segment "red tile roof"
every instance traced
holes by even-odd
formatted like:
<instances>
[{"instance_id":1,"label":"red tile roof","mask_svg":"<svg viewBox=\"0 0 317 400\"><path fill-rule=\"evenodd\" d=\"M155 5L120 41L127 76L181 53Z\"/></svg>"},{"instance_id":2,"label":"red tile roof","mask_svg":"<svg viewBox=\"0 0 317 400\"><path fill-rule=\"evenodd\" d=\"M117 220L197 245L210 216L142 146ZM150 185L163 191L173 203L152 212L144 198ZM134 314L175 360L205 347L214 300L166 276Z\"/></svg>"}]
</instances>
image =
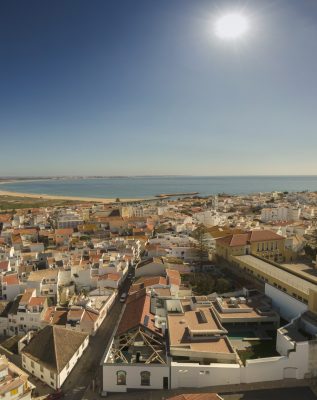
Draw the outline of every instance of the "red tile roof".
<instances>
[{"instance_id":1,"label":"red tile roof","mask_svg":"<svg viewBox=\"0 0 317 400\"><path fill-rule=\"evenodd\" d=\"M284 237L273 232L268 230L256 230L241 234L233 234L222 238L216 239L217 243L231 247L239 246L243 246L251 243L258 242L276 240L284 240Z\"/></svg>"},{"instance_id":2,"label":"red tile roof","mask_svg":"<svg viewBox=\"0 0 317 400\"><path fill-rule=\"evenodd\" d=\"M108 273L110 274L106 274L98 276L98 281L102 280L106 280L119 281L121 277L120 274L112 273Z\"/></svg>"},{"instance_id":3,"label":"red tile roof","mask_svg":"<svg viewBox=\"0 0 317 400\"><path fill-rule=\"evenodd\" d=\"M56 229L55 231L55 235L71 236L73 234L74 230L71 228L66 228L62 229Z\"/></svg>"},{"instance_id":4,"label":"red tile roof","mask_svg":"<svg viewBox=\"0 0 317 400\"><path fill-rule=\"evenodd\" d=\"M145 288L153 285L167 285L167 279L161 276L154 276L152 277L140 277L136 282L135 280L134 284L143 284Z\"/></svg>"},{"instance_id":5,"label":"red tile roof","mask_svg":"<svg viewBox=\"0 0 317 400\"><path fill-rule=\"evenodd\" d=\"M4 280L2 281L8 285L14 285L19 284L19 282L18 275L16 274L12 274L4 276L3 276L2 280Z\"/></svg>"},{"instance_id":6,"label":"red tile roof","mask_svg":"<svg viewBox=\"0 0 317 400\"><path fill-rule=\"evenodd\" d=\"M39 306L44 304L46 300L46 297L31 297L31 299L29 301L29 305L32 306L37 306L37 305Z\"/></svg>"},{"instance_id":7,"label":"red tile roof","mask_svg":"<svg viewBox=\"0 0 317 400\"><path fill-rule=\"evenodd\" d=\"M38 233L37 229L33 228L25 228L21 229L14 229L13 234L14 235L37 235Z\"/></svg>"},{"instance_id":8,"label":"red tile roof","mask_svg":"<svg viewBox=\"0 0 317 400\"><path fill-rule=\"evenodd\" d=\"M251 231L250 240L251 244L253 242L262 241L277 240L281 240L285 239L283 236L279 235L274 232L267 230L253 230L255 231Z\"/></svg>"},{"instance_id":9,"label":"red tile roof","mask_svg":"<svg viewBox=\"0 0 317 400\"><path fill-rule=\"evenodd\" d=\"M154 324L154 315L150 313L150 296L146 294L146 289L143 289L128 296L124 312L123 314L117 330L117 335L120 335L134 328L137 328L139 325L144 326L148 329L158 334L161 334Z\"/></svg>"},{"instance_id":10,"label":"red tile roof","mask_svg":"<svg viewBox=\"0 0 317 400\"><path fill-rule=\"evenodd\" d=\"M7 270L9 265L9 261L0 261L0 270Z\"/></svg>"}]
</instances>

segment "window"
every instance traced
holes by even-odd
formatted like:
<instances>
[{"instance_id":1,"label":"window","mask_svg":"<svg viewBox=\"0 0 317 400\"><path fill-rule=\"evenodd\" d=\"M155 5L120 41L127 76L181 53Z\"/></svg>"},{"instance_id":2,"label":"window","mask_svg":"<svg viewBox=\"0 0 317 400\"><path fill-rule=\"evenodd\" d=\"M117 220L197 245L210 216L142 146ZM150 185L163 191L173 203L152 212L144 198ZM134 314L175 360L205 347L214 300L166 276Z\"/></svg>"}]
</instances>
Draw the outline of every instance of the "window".
<instances>
[{"instance_id":1,"label":"window","mask_svg":"<svg viewBox=\"0 0 317 400\"><path fill-rule=\"evenodd\" d=\"M208 371L200 371L200 375L209 375L210 372Z\"/></svg>"},{"instance_id":2,"label":"window","mask_svg":"<svg viewBox=\"0 0 317 400\"><path fill-rule=\"evenodd\" d=\"M150 386L150 375L151 375L149 371L143 371L140 373L141 377L141 386Z\"/></svg>"},{"instance_id":3,"label":"window","mask_svg":"<svg viewBox=\"0 0 317 400\"><path fill-rule=\"evenodd\" d=\"M31 361L31 367L34 368L34 363L35 362Z\"/></svg>"},{"instance_id":4,"label":"window","mask_svg":"<svg viewBox=\"0 0 317 400\"><path fill-rule=\"evenodd\" d=\"M117 385L126 385L126 372L124 371L118 371L116 372L117 376Z\"/></svg>"},{"instance_id":5,"label":"window","mask_svg":"<svg viewBox=\"0 0 317 400\"><path fill-rule=\"evenodd\" d=\"M55 377L53 372L50 372L50 378L52 379L56 378Z\"/></svg>"},{"instance_id":6,"label":"window","mask_svg":"<svg viewBox=\"0 0 317 400\"><path fill-rule=\"evenodd\" d=\"M40 371L43 372L44 370L43 366L41 364L40 369Z\"/></svg>"}]
</instances>

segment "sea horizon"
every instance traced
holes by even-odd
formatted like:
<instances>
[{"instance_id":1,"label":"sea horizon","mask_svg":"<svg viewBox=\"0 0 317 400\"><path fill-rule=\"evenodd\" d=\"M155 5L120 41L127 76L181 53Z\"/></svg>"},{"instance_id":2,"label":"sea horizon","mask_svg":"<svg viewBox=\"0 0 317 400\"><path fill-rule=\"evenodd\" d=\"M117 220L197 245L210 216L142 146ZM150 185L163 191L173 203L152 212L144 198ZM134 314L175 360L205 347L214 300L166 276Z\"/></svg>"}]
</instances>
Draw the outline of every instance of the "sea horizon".
<instances>
[{"instance_id":1,"label":"sea horizon","mask_svg":"<svg viewBox=\"0 0 317 400\"><path fill-rule=\"evenodd\" d=\"M1 190L17 193L26 194L47 195L98 198L119 198L140 199L152 198L161 194L182 193L196 193L201 196L210 196L223 193L231 195L239 195L263 192L279 191L284 192L317 191L317 175L272 175L202 176L176 175L132 175L130 176L116 176L100 177L94 176L86 177L82 176L38 177L31 177L12 180L12 182L1 182Z\"/></svg>"}]
</instances>

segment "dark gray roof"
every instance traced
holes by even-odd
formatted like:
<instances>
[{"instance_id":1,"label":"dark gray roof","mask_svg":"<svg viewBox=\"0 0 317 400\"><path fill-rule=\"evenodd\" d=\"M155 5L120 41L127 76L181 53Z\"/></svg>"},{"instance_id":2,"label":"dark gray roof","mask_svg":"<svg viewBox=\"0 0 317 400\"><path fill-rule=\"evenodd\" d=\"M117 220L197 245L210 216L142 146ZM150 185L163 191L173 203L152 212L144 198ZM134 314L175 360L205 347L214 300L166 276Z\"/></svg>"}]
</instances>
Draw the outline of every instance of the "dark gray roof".
<instances>
[{"instance_id":1,"label":"dark gray roof","mask_svg":"<svg viewBox=\"0 0 317 400\"><path fill-rule=\"evenodd\" d=\"M0 317L8 317L8 313L10 308L11 308L13 302L3 301L4 300L0 301Z\"/></svg>"},{"instance_id":2,"label":"dark gray roof","mask_svg":"<svg viewBox=\"0 0 317 400\"><path fill-rule=\"evenodd\" d=\"M16 315L17 313L17 312L21 298L22 298L22 295L18 295L14 300L13 302L9 302L11 303L10 307L7 312L9 313L7 314L11 314Z\"/></svg>"},{"instance_id":3,"label":"dark gray roof","mask_svg":"<svg viewBox=\"0 0 317 400\"><path fill-rule=\"evenodd\" d=\"M80 347L84 341L89 335L85 333L78 332L62 327L49 325L41 330L34 336L26 347L22 351L22 353L49 369L57 372L61 372Z\"/></svg>"}]
</instances>

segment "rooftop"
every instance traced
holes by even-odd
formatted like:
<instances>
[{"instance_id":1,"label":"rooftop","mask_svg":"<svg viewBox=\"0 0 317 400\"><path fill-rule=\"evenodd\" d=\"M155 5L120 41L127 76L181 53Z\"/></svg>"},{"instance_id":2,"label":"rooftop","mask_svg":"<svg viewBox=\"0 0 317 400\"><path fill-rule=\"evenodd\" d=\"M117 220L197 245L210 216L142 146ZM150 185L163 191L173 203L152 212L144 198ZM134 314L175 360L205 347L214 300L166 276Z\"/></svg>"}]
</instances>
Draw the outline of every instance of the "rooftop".
<instances>
[{"instance_id":1,"label":"rooftop","mask_svg":"<svg viewBox=\"0 0 317 400\"><path fill-rule=\"evenodd\" d=\"M57 372L61 372L88 336L88 334L78 332L58 326L53 326L49 325L38 332L30 341L22 351L22 353L49 369Z\"/></svg>"},{"instance_id":2,"label":"rooftop","mask_svg":"<svg viewBox=\"0 0 317 400\"><path fill-rule=\"evenodd\" d=\"M252 267L260 272L264 273L277 279L282 282L291 286L307 294L308 294L310 289L316 290L317 286L314 284L293 274L265 261L251 255L234 256L233 258L236 260Z\"/></svg>"},{"instance_id":3,"label":"rooftop","mask_svg":"<svg viewBox=\"0 0 317 400\"><path fill-rule=\"evenodd\" d=\"M245 233L241 233L228 235L228 236L217 239L217 243L225 245L232 247L239 246L244 246L251 243L257 242L277 240L284 240L284 237L273 232L268 230L255 230Z\"/></svg>"}]
</instances>

